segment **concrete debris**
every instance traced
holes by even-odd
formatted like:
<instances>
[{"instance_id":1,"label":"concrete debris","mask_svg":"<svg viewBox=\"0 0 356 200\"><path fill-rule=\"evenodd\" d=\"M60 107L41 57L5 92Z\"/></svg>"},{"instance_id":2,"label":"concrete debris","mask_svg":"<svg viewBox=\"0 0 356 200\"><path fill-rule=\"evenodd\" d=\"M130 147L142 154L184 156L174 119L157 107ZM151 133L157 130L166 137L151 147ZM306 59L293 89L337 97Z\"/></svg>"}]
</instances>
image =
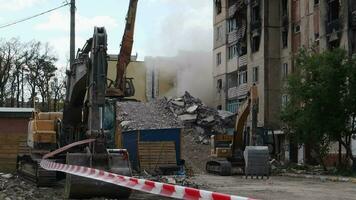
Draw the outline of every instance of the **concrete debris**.
<instances>
[{"instance_id":1,"label":"concrete debris","mask_svg":"<svg viewBox=\"0 0 356 200\"><path fill-rule=\"evenodd\" d=\"M13 177L13 175L11 174L5 174L0 176L3 178L9 179Z\"/></svg>"},{"instance_id":2,"label":"concrete debris","mask_svg":"<svg viewBox=\"0 0 356 200\"><path fill-rule=\"evenodd\" d=\"M187 109L186 111L189 113L193 113L197 110L198 106L199 105L194 105L188 108Z\"/></svg>"},{"instance_id":3,"label":"concrete debris","mask_svg":"<svg viewBox=\"0 0 356 200\"><path fill-rule=\"evenodd\" d=\"M186 123L191 122L195 122L197 118L197 114L182 114L184 115L179 115L178 118L182 121Z\"/></svg>"},{"instance_id":4,"label":"concrete debris","mask_svg":"<svg viewBox=\"0 0 356 200\"><path fill-rule=\"evenodd\" d=\"M200 127L197 129L200 134L208 135L219 134L227 133L226 128L232 128L234 124L236 114L226 111L221 111L211 108L206 105L199 99L194 97L186 91L183 96L172 100L165 99L166 101L166 105L165 107L169 110L182 121L186 128Z\"/></svg>"},{"instance_id":5,"label":"concrete debris","mask_svg":"<svg viewBox=\"0 0 356 200\"><path fill-rule=\"evenodd\" d=\"M155 129L174 128L178 128L182 127L182 123L180 121L166 106L166 99L159 99L147 103L131 101L117 102L117 119L120 123L122 128L124 131L137 130Z\"/></svg>"}]
</instances>

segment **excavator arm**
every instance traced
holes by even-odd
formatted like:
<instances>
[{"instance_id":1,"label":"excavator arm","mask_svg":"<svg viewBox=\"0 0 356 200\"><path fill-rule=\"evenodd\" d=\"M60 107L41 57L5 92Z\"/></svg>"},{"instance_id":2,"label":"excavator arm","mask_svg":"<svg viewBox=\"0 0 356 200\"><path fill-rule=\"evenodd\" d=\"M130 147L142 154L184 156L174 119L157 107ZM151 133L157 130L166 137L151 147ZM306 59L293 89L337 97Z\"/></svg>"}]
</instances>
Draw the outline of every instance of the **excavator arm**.
<instances>
[{"instance_id":1,"label":"excavator arm","mask_svg":"<svg viewBox=\"0 0 356 200\"><path fill-rule=\"evenodd\" d=\"M118 61L116 67L117 70L115 84L115 88L117 89L116 94L117 96L126 97L133 96L135 92L134 85L133 87L132 79L126 79L126 69L130 62L133 45L133 41L135 25L136 15L138 0L130 0L130 2L126 20L126 23L124 33L122 39L120 52L118 56Z\"/></svg>"}]
</instances>

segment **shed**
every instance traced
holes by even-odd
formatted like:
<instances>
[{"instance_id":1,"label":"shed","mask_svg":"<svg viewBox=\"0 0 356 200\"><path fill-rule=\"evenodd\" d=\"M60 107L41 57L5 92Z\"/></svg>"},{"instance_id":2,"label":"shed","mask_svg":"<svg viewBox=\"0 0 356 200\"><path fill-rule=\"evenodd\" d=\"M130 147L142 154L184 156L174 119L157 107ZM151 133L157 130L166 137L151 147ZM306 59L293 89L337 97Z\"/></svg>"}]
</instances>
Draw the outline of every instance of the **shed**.
<instances>
[{"instance_id":1,"label":"shed","mask_svg":"<svg viewBox=\"0 0 356 200\"><path fill-rule=\"evenodd\" d=\"M32 118L32 114L35 110L32 108L10 108L0 107L0 168L0 172L12 172L16 170L16 161L18 152L22 150L22 144L24 149L25 147L27 137L28 121Z\"/></svg>"},{"instance_id":2,"label":"shed","mask_svg":"<svg viewBox=\"0 0 356 200\"><path fill-rule=\"evenodd\" d=\"M153 129L141 130L123 131L121 136L122 140L122 147L128 150L131 164L132 168L136 170L144 169L147 170L155 170L157 167L171 165L178 165L181 161L181 128L168 128L166 129Z\"/></svg>"},{"instance_id":3,"label":"shed","mask_svg":"<svg viewBox=\"0 0 356 200\"><path fill-rule=\"evenodd\" d=\"M124 148L128 150L132 168L138 170L155 171L159 169L175 169L181 162L181 123L177 117L165 106L164 101L157 100L146 103L138 102L118 102L116 110L117 129L116 143L119 148Z\"/></svg>"}]
</instances>

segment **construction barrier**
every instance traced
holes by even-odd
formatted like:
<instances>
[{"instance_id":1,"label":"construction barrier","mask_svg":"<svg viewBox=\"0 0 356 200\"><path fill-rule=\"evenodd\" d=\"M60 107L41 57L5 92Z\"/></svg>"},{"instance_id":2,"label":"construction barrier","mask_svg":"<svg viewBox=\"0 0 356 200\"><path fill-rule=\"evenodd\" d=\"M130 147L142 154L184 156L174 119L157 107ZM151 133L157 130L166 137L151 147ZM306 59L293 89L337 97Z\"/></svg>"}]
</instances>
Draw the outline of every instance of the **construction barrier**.
<instances>
[{"instance_id":1,"label":"construction barrier","mask_svg":"<svg viewBox=\"0 0 356 200\"><path fill-rule=\"evenodd\" d=\"M42 168L52 171L59 171L70 174L93 179L110 183L124 187L161 196L170 197L178 199L195 200L254 200L254 199L245 197L230 195L214 192L181 186L157 182L125 176L120 175L105 171L87 167L57 163L51 161L46 158L48 158L71 147L79 144L83 144L93 142L93 140L85 140L70 145L70 147L67 146L57 150L44 156L40 164Z\"/></svg>"}]
</instances>

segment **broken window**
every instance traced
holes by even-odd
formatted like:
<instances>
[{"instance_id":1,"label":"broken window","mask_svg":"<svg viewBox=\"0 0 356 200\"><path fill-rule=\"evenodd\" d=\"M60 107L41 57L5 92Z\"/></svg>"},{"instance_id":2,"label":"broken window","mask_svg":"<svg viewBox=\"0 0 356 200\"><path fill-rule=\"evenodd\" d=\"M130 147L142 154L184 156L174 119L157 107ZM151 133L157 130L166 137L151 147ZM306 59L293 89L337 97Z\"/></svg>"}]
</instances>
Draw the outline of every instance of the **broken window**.
<instances>
[{"instance_id":1,"label":"broken window","mask_svg":"<svg viewBox=\"0 0 356 200\"><path fill-rule=\"evenodd\" d=\"M259 15L260 9L259 10L259 5L255 5L257 6L252 7L252 16L250 17L252 17L251 21L254 22L259 21L259 17L260 19Z\"/></svg>"},{"instance_id":2,"label":"broken window","mask_svg":"<svg viewBox=\"0 0 356 200\"><path fill-rule=\"evenodd\" d=\"M243 71L241 71L239 72L238 77L238 85L245 84L247 83L247 69Z\"/></svg>"},{"instance_id":3,"label":"broken window","mask_svg":"<svg viewBox=\"0 0 356 200\"><path fill-rule=\"evenodd\" d=\"M300 33L300 25L298 24L294 24L294 33Z\"/></svg>"},{"instance_id":4,"label":"broken window","mask_svg":"<svg viewBox=\"0 0 356 200\"><path fill-rule=\"evenodd\" d=\"M217 82L217 88L219 92L222 88L222 79L218 79Z\"/></svg>"},{"instance_id":5,"label":"broken window","mask_svg":"<svg viewBox=\"0 0 356 200\"><path fill-rule=\"evenodd\" d=\"M288 63L283 63L282 68L282 78L286 78L288 75Z\"/></svg>"},{"instance_id":6,"label":"broken window","mask_svg":"<svg viewBox=\"0 0 356 200\"><path fill-rule=\"evenodd\" d=\"M223 34L222 31L222 26L220 25L221 26L217 26L216 31L216 39L217 41L221 40Z\"/></svg>"},{"instance_id":7,"label":"broken window","mask_svg":"<svg viewBox=\"0 0 356 200\"><path fill-rule=\"evenodd\" d=\"M254 83L258 82L259 76L259 67L257 66L258 67L254 67L253 70L253 81Z\"/></svg>"},{"instance_id":8,"label":"broken window","mask_svg":"<svg viewBox=\"0 0 356 200\"><path fill-rule=\"evenodd\" d=\"M234 58L237 54L238 53L237 48L237 44L233 45L232 45L228 47L228 59L230 59Z\"/></svg>"},{"instance_id":9,"label":"broken window","mask_svg":"<svg viewBox=\"0 0 356 200\"><path fill-rule=\"evenodd\" d=\"M222 9L222 7L221 0L215 0L215 5L216 13L219 14L221 13Z\"/></svg>"},{"instance_id":10,"label":"broken window","mask_svg":"<svg viewBox=\"0 0 356 200\"><path fill-rule=\"evenodd\" d=\"M258 51L259 49L260 41L260 37L258 36L254 36L252 39L251 49L253 53Z\"/></svg>"},{"instance_id":11,"label":"broken window","mask_svg":"<svg viewBox=\"0 0 356 200\"><path fill-rule=\"evenodd\" d=\"M331 22L335 20L339 19L339 14L340 4L339 0L329 0L328 4L329 6L329 13L328 11L329 22Z\"/></svg>"},{"instance_id":12,"label":"broken window","mask_svg":"<svg viewBox=\"0 0 356 200\"><path fill-rule=\"evenodd\" d=\"M314 0L314 5L319 5L319 0Z\"/></svg>"},{"instance_id":13,"label":"broken window","mask_svg":"<svg viewBox=\"0 0 356 200\"><path fill-rule=\"evenodd\" d=\"M216 59L216 65L219 66L220 65L222 61L221 60L221 52L219 52L218 54L217 52Z\"/></svg>"},{"instance_id":14,"label":"broken window","mask_svg":"<svg viewBox=\"0 0 356 200\"><path fill-rule=\"evenodd\" d=\"M288 0L281 0L282 2L281 1L282 7L282 16L287 16L288 12Z\"/></svg>"},{"instance_id":15,"label":"broken window","mask_svg":"<svg viewBox=\"0 0 356 200\"><path fill-rule=\"evenodd\" d=\"M237 19L235 18L230 18L230 20L229 18L227 22L228 26L228 32L232 32L232 31L236 30L237 26Z\"/></svg>"},{"instance_id":16,"label":"broken window","mask_svg":"<svg viewBox=\"0 0 356 200\"><path fill-rule=\"evenodd\" d=\"M228 80L228 88L230 88L237 87L238 77L238 72L236 71L231 73L230 72L227 76Z\"/></svg>"},{"instance_id":17,"label":"broken window","mask_svg":"<svg viewBox=\"0 0 356 200\"><path fill-rule=\"evenodd\" d=\"M288 102L288 95L284 94L283 96L282 94L282 108L285 108Z\"/></svg>"},{"instance_id":18,"label":"broken window","mask_svg":"<svg viewBox=\"0 0 356 200\"><path fill-rule=\"evenodd\" d=\"M288 30L283 30L282 33L282 48L287 48L288 46Z\"/></svg>"}]
</instances>

